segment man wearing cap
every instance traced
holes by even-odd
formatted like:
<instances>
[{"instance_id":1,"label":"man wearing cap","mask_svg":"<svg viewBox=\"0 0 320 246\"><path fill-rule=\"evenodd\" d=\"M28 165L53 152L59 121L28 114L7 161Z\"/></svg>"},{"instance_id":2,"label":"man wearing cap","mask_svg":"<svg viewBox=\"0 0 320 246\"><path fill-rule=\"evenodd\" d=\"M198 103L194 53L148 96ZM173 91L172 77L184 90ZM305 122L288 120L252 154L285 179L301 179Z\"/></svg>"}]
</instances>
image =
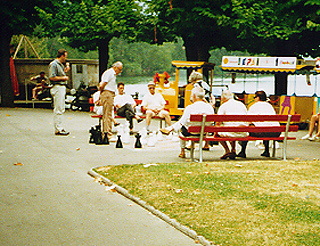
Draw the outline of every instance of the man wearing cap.
<instances>
[{"instance_id":1,"label":"man wearing cap","mask_svg":"<svg viewBox=\"0 0 320 246\"><path fill-rule=\"evenodd\" d=\"M115 63L114 63L111 68L107 69L102 75L101 77L101 81L99 85L100 94L100 98L103 108L103 118L102 116L103 125L102 129L104 133L104 138L107 134L110 139L112 136L113 112L114 106L114 100L115 94L117 87L116 80L116 76L121 73L123 68L123 64L119 61Z\"/></svg>"},{"instance_id":2,"label":"man wearing cap","mask_svg":"<svg viewBox=\"0 0 320 246\"><path fill-rule=\"evenodd\" d=\"M149 92L144 96L141 106L146 110L146 120L147 130L150 131L149 126L150 126L151 118L155 116L158 116L165 119L167 125L170 126L171 124L171 119L169 113L169 112L164 109L166 102L161 94L155 92L155 83L152 81L148 83L148 88Z\"/></svg>"}]
</instances>

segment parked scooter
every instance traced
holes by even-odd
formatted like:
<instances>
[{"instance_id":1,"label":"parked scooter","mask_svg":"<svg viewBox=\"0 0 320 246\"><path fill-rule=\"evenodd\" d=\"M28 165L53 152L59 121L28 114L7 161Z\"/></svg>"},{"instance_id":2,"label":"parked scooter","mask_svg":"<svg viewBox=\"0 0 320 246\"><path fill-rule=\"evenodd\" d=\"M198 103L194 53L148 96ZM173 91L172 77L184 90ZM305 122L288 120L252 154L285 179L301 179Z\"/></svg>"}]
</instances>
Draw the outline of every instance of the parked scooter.
<instances>
[{"instance_id":1,"label":"parked scooter","mask_svg":"<svg viewBox=\"0 0 320 246\"><path fill-rule=\"evenodd\" d=\"M71 104L70 108L74 111L78 110L85 111L90 111L90 106L92 106L89 102L89 97L90 99L91 95L97 91L97 87L94 86L88 87L83 83L85 82L81 82L78 89L75 92L73 96L75 97L71 103Z\"/></svg>"}]
</instances>

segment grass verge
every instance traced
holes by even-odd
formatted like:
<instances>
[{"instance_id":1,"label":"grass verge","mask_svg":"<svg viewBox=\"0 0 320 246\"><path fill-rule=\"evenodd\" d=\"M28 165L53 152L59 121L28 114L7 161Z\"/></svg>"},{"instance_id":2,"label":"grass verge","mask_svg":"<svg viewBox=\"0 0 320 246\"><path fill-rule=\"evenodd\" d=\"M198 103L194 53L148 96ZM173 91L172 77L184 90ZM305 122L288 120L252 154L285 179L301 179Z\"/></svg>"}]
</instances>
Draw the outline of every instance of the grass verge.
<instances>
[{"instance_id":1,"label":"grass verge","mask_svg":"<svg viewBox=\"0 0 320 246\"><path fill-rule=\"evenodd\" d=\"M143 165L128 165L112 166L97 168L95 171L106 177L129 191L129 193L140 198L182 224L189 227L215 244L232 245L320 245L320 162L316 161L304 162L274 161L225 162L193 163L178 163L149 165L147 168Z\"/></svg>"}]
</instances>

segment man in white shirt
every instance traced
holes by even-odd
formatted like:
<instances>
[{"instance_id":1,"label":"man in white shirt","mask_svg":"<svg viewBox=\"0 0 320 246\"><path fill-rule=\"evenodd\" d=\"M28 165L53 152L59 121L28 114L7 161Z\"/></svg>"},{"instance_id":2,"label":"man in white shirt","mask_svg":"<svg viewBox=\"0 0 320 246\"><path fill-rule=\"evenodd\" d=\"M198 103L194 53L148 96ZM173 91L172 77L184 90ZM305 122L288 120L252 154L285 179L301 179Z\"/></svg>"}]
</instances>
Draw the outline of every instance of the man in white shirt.
<instances>
[{"instance_id":1,"label":"man in white shirt","mask_svg":"<svg viewBox=\"0 0 320 246\"><path fill-rule=\"evenodd\" d=\"M108 135L109 139L110 137L111 139L112 135L113 113L115 93L117 88L116 80L116 76L121 73L123 68L123 64L122 63L118 61L118 62L114 63L111 68L107 69L102 75L101 77L101 81L99 85L99 89L101 93L100 95L100 99L103 107L103 115L102 119L103 125L102 129L104 133L104 135Z\"/></svg>"},{"instance_id":2,"label":"man in white shirt","mask_svg":"<svg viewBox=\"0 0 320 246\"><path fill-rule=\"evenodd\" d=\"M144 97L141 105L146 111L146 121L147 129L149 132L150 121L151 123L151 118L155 116L158 116L165 119L167 125L171 127L171 120L169 112L164 109L166 103L163 97L160 93L156 93L155 90L155 83L152 81L148 83L149 94L148 92Z\"/></svg>"},{"instance_id":3,"label":"man in white shirt","mask_svg":"<svg viewBox=\"0 0 320 246\"><path fill-rule=\"evenodd\" d=\"M221 105L218 110L217 114L220 115L246 115L247 114L247 110L244 104L241 102L234 99L234 95L231 91L227 90L226 90L222 92L221 99L222 104ZM230 141L230 146L231 146L230 150L226 141L221 141L220 143L223 147L225 151L225 154L221 157L219 158L224 159L228 159L226 158L235 159L236 157L236 142L234 141ZM245 132L220 132L216 134L221 137L245 137L249 134ZM225 126L232 126L247 125L247 123L243 122L223 122L224 127Z\"/></svg>"},{"instance_id":4,"label":"man in white shirt","mask_svg":"<svg viewBox=\"0 0 320 246\"><path fill-rule=\"evenodd\" d=\"M120 117L125 117L129 124L130 131L132 132L133 128L133 118L135 118L139 124L142 120L139 116L135 114L134 108L136 107L136 104L132 97L132 96L125 94L124 89L124 83L118 83L118 95L115 96L114 101L114 107L115 105L117 115L122 116Z\"/></svg>"},{"instance_id":5,"label":"man in white shirt","mask_svg":"<svg viewBox=\"0 0 320 246\"><path fill-rule=\"evenodd\" d=\"M214 114L214 110L212 106L204 100L205 95L205 91L202 87L197 87L192 89L192 100L194 103L186 107L180 119L175 123L173 125L161 130L159 130L165 134L167 134L172 130L176 131L180 131L183 128L187 129L192 124L190 121L190 115L193 114ZM179 155L180 158L186 158L185 153L186 141L180 139L180 145L181 151ZM184 135L183 131L181 134ZM194 123L197 124L199 123Z\"/></svg>"},{"instance_id":6,"label":"man in white shirt","mask_svg":"<svg viewBox=\"0 0 320 246\"><path fill-rule=\"evenodd\" d=\"M267 96L265 92L261 90L262 91L256 91L254 97L255 103L250 107L248 111L248 115L275 115L276 113L274 109L271 104L267 102ZM249 135L255 137L279 137L281 133L279 132L253 132ZM280 122L252 122L254 125L259 126L280 126ZM240 145L242 146L241 150L238 154L237 156L239 157L246 158L246 153L247 141L242 141ZM265 148L264 152L260 155L266 157L270 157L269 148L269 140L263 140L263 144Z\"/></svg>"}]
</instances>

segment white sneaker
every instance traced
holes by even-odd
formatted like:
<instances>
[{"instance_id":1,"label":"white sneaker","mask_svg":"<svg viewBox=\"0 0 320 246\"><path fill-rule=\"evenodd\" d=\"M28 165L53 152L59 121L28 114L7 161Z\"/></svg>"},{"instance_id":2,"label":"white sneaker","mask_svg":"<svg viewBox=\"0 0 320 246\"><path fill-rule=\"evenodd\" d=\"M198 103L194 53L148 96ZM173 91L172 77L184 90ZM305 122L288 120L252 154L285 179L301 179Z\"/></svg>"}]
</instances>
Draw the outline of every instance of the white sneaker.
<instances>
[{"instance_id":1,"label":"white sneaker","mask_svg":"<svg viewBox=\"0 0 320 246\"><path fill-rule=\"evenodd\" d=\"M310 137L311 138L309 134L306 135L302 137L301 136L301 140L305 140L309 139L310 141Z\"/></svg>"}]
</instances>

